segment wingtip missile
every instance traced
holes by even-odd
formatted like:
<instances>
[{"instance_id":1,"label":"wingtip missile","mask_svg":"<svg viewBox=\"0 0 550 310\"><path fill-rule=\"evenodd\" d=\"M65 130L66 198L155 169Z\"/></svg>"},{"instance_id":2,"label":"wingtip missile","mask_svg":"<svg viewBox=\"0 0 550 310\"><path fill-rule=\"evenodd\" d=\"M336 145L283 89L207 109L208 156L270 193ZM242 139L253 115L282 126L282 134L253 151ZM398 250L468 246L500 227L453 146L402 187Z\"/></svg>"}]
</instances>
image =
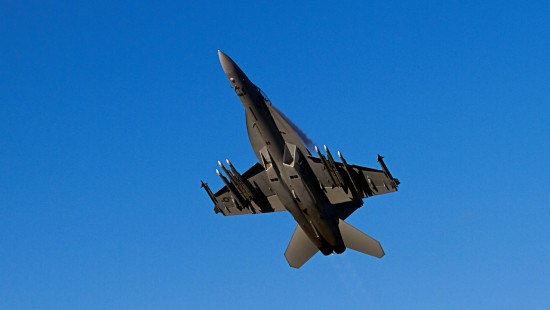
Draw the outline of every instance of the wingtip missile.
<instances>
[{"instance_id":1,"label":"wingtip missile","mask_svg":"<svg viewBox=\"0 0 550 310\"><path fill-rule=\"evenodd\" d=\"M378 153L377 160L386 176L393 181L393 185L392 183L393 188L397 189L397 187L400 183L400 181L392 176L383 159L384 157L379 154Z\"/></svg>"},{"instance_id":2,"label":"wingtip missile","mask_svg":"<svg viewBox=\"0 0 550 310\"><path fill-rule=\"evenodd\" d=\"M201 180L201 188L204 188L207 193L209 197L212 201L215 204L219 203L218 202L215 196L212 192L208 184Z\"/></svg>"}]
</instances>

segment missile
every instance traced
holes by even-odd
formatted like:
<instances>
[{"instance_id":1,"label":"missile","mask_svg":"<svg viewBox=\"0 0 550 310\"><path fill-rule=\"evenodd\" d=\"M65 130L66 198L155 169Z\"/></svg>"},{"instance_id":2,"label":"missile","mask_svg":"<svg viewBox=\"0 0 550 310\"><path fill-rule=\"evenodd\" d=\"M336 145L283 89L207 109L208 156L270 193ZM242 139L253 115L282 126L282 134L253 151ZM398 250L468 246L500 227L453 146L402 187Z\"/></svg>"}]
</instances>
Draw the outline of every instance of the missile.
<instances>
[{"instance_id":1,"label":"missile","mask_svg":"<svg viewBox=\"0 0 550 310\"><path fill-rule=\"evenodd\" d=\"M251 200L252 196L251 194L246 191L247 190L243 188L242 181L239 177L235 175L231 172L223 165L221 161L218 161L219 166L222 168L226 175L228 175L228 176L235 188L238 192L240 196L247 200Z\"/></svg>"},{"instance_id":2,"label":"missile","mask_svg":"<svg viewBox=\"0 0 550 310\"><path fill-rule=\"evenodd\" d=\"M229 160L230 159L226 159L226 162L230 168L232 172L235 176L240 176L238 177L242 176L240 174L232 164Z\"/></svg>"},{"instance_id":3,"label":"missile","mask_svg":"<svg viewBox=\"0 0 550 310\"><path fill-rule=\"evenodd\" d=\"M242 176L231 163L227 158L226 162L230 168L233 174L234 179L234 183L238 186L237 187L242 194L242 196L246 198L247 200L251 200L255 197L249 185L247 180L242 177Z\"/></svg>"},{"instance_id":4,"label":"missile","mask_svg":"<svg viewBox=\"0 0 550 310\"><path fill-rule=\"evenodd\" d=\"M339 150L337 153L343 165L344 169L346 172L351 182L352 186L352 190L357 194L360 192L359 188L356 184L354 174L352 174L352 168L350 167L349 166L347 162Z\"/></svg>"},{"instance_id":5,"label":"missile","mask_svg":"<svg viewBox=\"0 0 550 310\"><path fill-rule=\"evenodd\" d=\"M330 178L332 180L333 188L336 186L337 182L331 172L329 164L328 164L326 159L317 146L314 146L315 150L318 154L319 158L320 158L322 163L327 171Z\"/></svg>"},{"instance_id":6,"label":"missile","mask_svg":"<svg viewBox=\"0 0 550 310\"><path fill-rule=\"evenodd\" d=\"M222 175L220 171L216 168L216 172L230 192L237 205L241 208L245 206L245 205L242 200L238 191L229 181L226 177Z\"/></svg>"},{"instance_id":7,"label":"missile","mask_svg":"<svg viewBox=\"0 0 550 310\"><path fill-rule=\"evenodd\" d=\"M397 187L400 183L401 182L397 179L393 178L393 177L390 172L383 160L384 157L379 154L378 153L377 160L381 166L382 169L388 178L393 181L394 184L392 184L393 188L397 189Z\"/></svg>"},{"instance_id":8,"label":"missile","mask_svg":"<svg viewBox=\"0 0 550 310\"><path fill-rule=\"evenodd\" d=\"M205 190L214 204L217 204L218 202L216 198L209 187L207 183L206 183L201 180L201 188L205 188Z\"/></svg>"},{"instance_id":9,"label":"missile","mask_svg":"<svg viewBox=\"0 0 550 310\"><path fill-rule=\"evenodd\" d=\"M225 168L221 161L218 161L218 164L220 167L225 173L234 184L235 182L234 177L230 171Z\"/></svg>"},{"instance_id":10,"label":"missile","mask_svg":"<svg viewBox=\"0 0 550 310\"><path fill-rule=\"evenodd\" d=\"M338 183L337 185L341 187L344 187L344 182L339 170L338 169L335 161L326 145L324 145L324 148L327 155L328 161L329 164L332 171L335 176Z\"/></svg>"}]
</instances>

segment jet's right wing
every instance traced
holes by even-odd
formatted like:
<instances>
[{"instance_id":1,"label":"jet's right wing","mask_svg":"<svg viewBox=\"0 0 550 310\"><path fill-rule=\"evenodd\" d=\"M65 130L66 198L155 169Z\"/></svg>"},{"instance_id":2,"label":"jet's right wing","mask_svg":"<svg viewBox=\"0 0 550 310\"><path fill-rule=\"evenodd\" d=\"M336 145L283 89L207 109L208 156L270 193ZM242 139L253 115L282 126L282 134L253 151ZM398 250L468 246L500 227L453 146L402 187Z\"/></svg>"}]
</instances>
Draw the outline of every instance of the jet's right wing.
<instances>
[{"instance_id":1,"label":"jet's right wing","mask_svg":"<svg viewBox=\"0 0 550 310\"><path fill-rule=\"evenodd\" d=\"M241 176L228 161L231 171L219 163L228 178L220 174L220 176L226 185L214 194L205 182L201 184L205 189L215 205L214 210L217 213L221 213L226 216L232 215L253 214L265 213L283 211L287 210L269 186L268 178L263 166L257 163L244 173Z\"/></svg>"}]
</instances>

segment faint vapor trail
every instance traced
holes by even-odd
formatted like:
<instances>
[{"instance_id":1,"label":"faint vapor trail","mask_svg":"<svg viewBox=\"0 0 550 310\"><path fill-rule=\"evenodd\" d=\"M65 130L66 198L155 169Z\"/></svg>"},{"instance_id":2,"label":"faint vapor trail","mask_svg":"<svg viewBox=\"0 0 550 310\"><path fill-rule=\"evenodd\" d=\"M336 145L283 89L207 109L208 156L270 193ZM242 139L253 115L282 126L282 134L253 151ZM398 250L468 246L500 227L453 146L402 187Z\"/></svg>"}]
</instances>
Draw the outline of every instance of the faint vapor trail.
<instances>
[{"instance_id":1,"label":"faint vapor trail","mask_svg":"<svg viewBox=\"0 0 550 310\"><path fill-rule=\"evenodd\" d=\"M373 301L373 297L366 288L363 279L366 276L361 276L352 262L341 254L339 257L334 257L330 260L332 265L336 271L341 282L348 293L348 300L352 303L354 308L361 309L371 309L375 308Z\"/></svg>"}]
</instances>

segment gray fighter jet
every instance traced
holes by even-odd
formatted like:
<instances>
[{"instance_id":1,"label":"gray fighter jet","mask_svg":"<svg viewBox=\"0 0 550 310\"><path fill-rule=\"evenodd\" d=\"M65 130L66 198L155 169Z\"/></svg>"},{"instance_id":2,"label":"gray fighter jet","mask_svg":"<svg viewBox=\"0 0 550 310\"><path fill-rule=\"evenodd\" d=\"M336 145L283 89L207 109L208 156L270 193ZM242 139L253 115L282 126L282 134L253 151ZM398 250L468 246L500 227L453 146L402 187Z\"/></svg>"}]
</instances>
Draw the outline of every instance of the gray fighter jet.
<instances>
[{"instance_id":1,"label":"gray fighter jet","mask_svg":"<svg viewBox=\"0 0 550 310\"><path fill-rule=\"evenodd\" d=\"M255 85L249 79L233 60L221 51L217 51L223 69L233 89L240 100L246 112L246 125L250 141L258 162L241 175L228 159L227 166L218 161L221 170L215 170L225 185L215 193L201 180L202 185L215 205L214 212L226 215L257 214L288 210L298 224L284 254L291 267L299 268L320 250L325 256L334 253L340 254L348 248L379 258L383 256L384 252L379 242L344 221L350 214L363 205L363 198L398 191L399 180L393 177L384 163L382 156L378 155L381 170L348 164L339 151L340 162L335 161L328 148L324 147L325 155L315 146L316 157L308 148L309 140L293 123L274 107L265 94Z\"/></svg>"}]
</instances>

